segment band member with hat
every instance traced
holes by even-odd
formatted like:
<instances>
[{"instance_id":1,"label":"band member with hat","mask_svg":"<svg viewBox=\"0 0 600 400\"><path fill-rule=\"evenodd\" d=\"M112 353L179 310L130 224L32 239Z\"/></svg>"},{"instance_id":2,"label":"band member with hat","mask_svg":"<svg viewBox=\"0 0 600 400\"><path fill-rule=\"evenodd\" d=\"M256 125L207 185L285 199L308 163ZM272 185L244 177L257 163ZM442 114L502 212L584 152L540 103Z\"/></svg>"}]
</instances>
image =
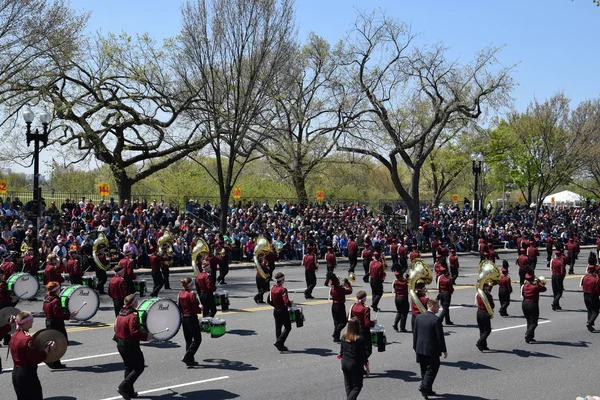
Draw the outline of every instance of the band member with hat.
<instances>
[{"instance_id":1,"label":"band member with hat","mask_svg":"<svg viewBox=\"0 0 600 400\"><path fill-rule=\"evenodd\" d=\"M390 241L390 253L392 264L392 271L394 271L399 267L398 264L398 245L395 238L391 238Z\"/></svg>"},{"instance_id":2,"label":"band member with hat","mask_svg":"<svg viewBox=\"0 0 600 400\"><path fill-rule=\"evenodd\" d=\"M134 281L136 280L136 276L134 272L135 266L135 262L132 258L132 251L129 249L124 250L124 257L117 263L123 267L123 277L127 285L128 294L131 294L135 292L135 286Z\"/></svg>"},{"instance_id":3,"label":"band member with hat","mask_svg":"<svg viewBox=\"0 0 600 400\"><path fill-rule=\"evenodd\" d=\"M153 289L151 293L150 292L150 297L157 297L164 284L162 269L164 262L170 260L170 257L166 256L162 256L158 255L158 249L151 245L149 249L151 253L149 257L151 269L151 273L153 281Z\"/></svg>"},{"instance_id":4,"label":"band member with hat","mask_svg":"<svg viewBox=\"0 0 600 400\"><path fill-rule=\"evenodd\" d=\"M436 279L437 279L443 274L447 271L448 268L445 260L442 254L438 253L437 256L437 260L434 266L434 270L436 274Z\"/></svg>"},{"instance_id":5,"label":"band member with hat","mask_svg":"<svg viewBox=\"0 0 600 400\"><path fill-rule=\"evenodd\" d=\"M79 256L77 250L69 250L70 258L67 262L66 270L69 275L70 281L72 285L80 285L84 282L82 281L83 273L81 266L81 260Z\"/></svg>"},{"instance_id":6,"label":"band member with hat","mask_svg":"<svg viewBox=\"0 0 600 400\"><path fill-rule=\"evenodd\" d=\"M136 381L143 372L145 368L145 361L143 353L140 348L140 341L147 341L152 339L152 334L143 332L141 328L137 311L138 302L135 294L128 294L124 301L124 306L117 317L115 324L115 338L117 342L117 348L123 360L125 367L125 377L118 387L117 392L126 400L139 396L134 389L134 385Z\"/></svg>"},{"instance_id":7,"label":"band member with hat","mask_svg":"<svg viewBox=\"0 0 600 400\"><path fill-rule=\"evenodd\" d=\"M399 270L394 271L395 279L392 285L395 296L395 304L397 312L393 326L394 331L407 332L406 328L406 324L409 308L408 285L408 274L405 275ZM400 330L398 325L400 322Z\"/></svg>"},{"instance_id":8,"label":"band member with hat","mask_svg":"<svg viewBox=\"0 0 600 400\"><path fill-rule=\"evenodd\" d=\"M535 242L530 242L530 246L526 250L529 261L530 268L535 269L537 265L537 259L540 254L538 249L535 244Z\"/></svg>"},{"instance_id":9,"label":"band member with hat","mask_svg":"<svg viewBox=\"0 0 600 400\"><path fill-rule=\"evenodd\" d=\"M357 264L358 252L359 250L357 242L355 241L355 237L354 235L350 235L347 247L348 258L349 262L349 268L348 272L351 273L350 272L354 273L355 272L355 268Z\"/></svg>"},{"instance_id":10,"label":"band member with hat","mask_svg":"<svg viewBox=\"0 0 600 400\"><path fill-rule=\"evenodd\" d=\"M328 286L329 277L328 279L327 276L334 273L334 270L337 265L337 262L336 257L331 246L327 246L327 251L325 257L326 264L327 268L327 272L325 284L323 285Z\"/></svg>"},{"instance_id":11,"label":"band member with hat","mask_svg":"<svg viewBox=\"0 0 600 400\"><path fill-rule=\"evenodd\" d=\"M399 243L397 251L399 268L402 274L406 273L408 269L408 254L407 249L404 245L404 244L403 240L399 240Z\"/></svg>"},{"instance_id":12,"label":"band member with hat","mask_svg":"<svg viewBox=\"0 0 600 400\"><path fill-rule=\"evenodd\" d=\"M12 381L15 392L17 396L17 400L43 400L42 388L37 373L37 365L45 360L49 352L55 347L55 343L52 341L47 342L44 349L37 348L29 332L33 325L34 319L32 314L26 311L22 311L17 314L15 321L16 323L16 331L12 338L9 348L13 360Z\"/></svg>"},{"instance_id":13,"label":"band member with hat","mask_svg":"<svg viewBox=\"0 0 600 400\"><path fill-rule=\"evenodd\" d=\"M117 318L123 306L125 298L128 294L127 284L123 277L124 271L122 265L117 265L114 269L115 276L110 280L109 285L109 295L113 300L115 315Z\"/></svg>"},{"instance_id":14,"label":"band member with hat","mask_svg":"<svg viewBox=\"0 0 600 400\"><path fill-rule=\"evenodd\" d=\"M521 289L523 299L522 304L522 310L527 322L527 328L525 336L525 341L528 343L535 342L535 329L537 328L539 316L539 299L540 293L545 292L547 289L542 282L536 279L533 271L528 271L525 276L525 282Z\"/></svg>"},{"instance_id":15,"label":"band member with hat","mask_svg":"<svg viewBox=\"0 0 600 400\"><path fill-rule=\"evenodd\" d=\"M284 286L285 282L285 277L283 273L279 272L275 275L276 284L271 289L267 302L274 307L273 315L275 322L276 341L273 345L280 351L288 351L288 349L285 345L285 342L292 328L288 308L292 306L292 303L289 299L287 290Z\"/></svg>"},{"instance_id":16,"label":"band member with hat","mask_svg":"<svg viewBox=\"0 0 600 400\"><path fill-rule=\"evenodd\" d=\"M77 315L76 311L71 313L62 307L61 300L59 296L60 284L57 282L52 281L46 285L47 295L44 300L43 309L46 319L46 328L56 330L63 334L68 342L68 337L64 321L69 319ZM52 369L62 369L67 367L63 364L59 360L46 364Z\"/></svg>"},{"instance_id":17,"label":"band member with hat","mask_svg":"<svg viewBox=\"0 0 600 400\"><path fill-rule=\"evenodd\" d=\"M586 322L587 329L591 332L595 332L594 327L595 321L598 316L600 309L600 280L597 275L595 262L592 264L594 254L590 252L590 265L588 265L586 275L582 277L580 284L583 290L584 301L587 311L587 324Z\"/></svg>"},{"instance_id":18,"label":"band member with hat","mask_svg":"<svg viewBox=\"0 0 600 400\"><path fill-rule=\"evenodd\" d=\"M488 253L489 253L488 257L491 262L494 263L500 258L498 254L494 249L493 243L492 242L488 242L487 244L488 248Z\"/></svg>"},{"instance_id":19,"label":"band member with hat","mask_svg":"<svg viewBox=\"0 0 600 400\"><path fill-rule=\"evenodd\" d=\"M16 297L12 297L9 292L7 283L6 283L2 269L0 267L0 309L7 307L12 307L17 304L18 300ZM8 345L10 341L11 337L10 333L5 333L0 336L3 340L3 345Z\"/></svg>"},{"instance_id":20,"label":"band member with hat","mask_svg":"<svg viewBox=\"0 0 600 400\"><path fill-rule=\"evenodd\" d=\"M437 278L438 294L438 298L443 308L443 312L439 315L440 321L445 321L445 325L454 325L450 318L450 308L452 295L454 291L453 284L448 269L445 267L440 270L441 275Z\"/></svg>"},{"instance_id":21,"label":"band member with hat","mask_svg":"<svg viewBox=\"0 0 600 400\"><path fill-rule=\"evenodd\" d=\"M361 325L360 335L364 338L370 338L371 334L370 330L377 324L377 320L371 320L370 308L366 306L367 294L364 290L359 290L356 295L357 301L351 306L349 319L356 317ZM364 340L367 363L365 364L367 373L369 373L369 365L368 360L372 352L372 340Z\"/></svg>"},{"instance_id":22,"label":"band member with hat","mask_svg":"<svg viewBox=\"0 0 600 400\"><path fill-rule=\"evenodd\" d=\"M499 284L499 294L498 294L500 305L499 314L504 317L508 317L507 309L510 304L510 295L512 292L512 284L510 276L508 274L508 261L503 259L503 266L501 270L501 276Z\"/></svg>"},{"instance_id":23,"label":"band member with hat","mask_svg":"<svg viewBox=\"0 0 600 400\"><path fill-rule=\"evenodd\" d=\"M559 302L563 294L563 285L566 274L566 267L563 260L561 256L561 252L557 250L556 252L556 257L550 261L551 275L551 279L553 295L552 309L555 311L562 309Z\"/></svg>"},{"instance_id":24,"label":"band member with hat","mask_svg":"<svg viewBox=\"0 0 600 400\"><path fill-rule=\"evenodd\" d=\"M99 294L105 294L104 287L108 279L106 270L99 267L99 266L95 265L95 269L97 280L97 288ZM107 269L110 264L110 260L106 256L105 249L99 249L97 253L98 257L100 261ZM83 248L86 248L87 244L84 244ZM86 239L86 243L89 241Z\"/></svg>"},{"instance_id":25,"label":"band member with hat","mask_svg":"<svg viewBox=\"0 0 600 400\"><path fill-rule=\"evenodd\" d=\"M453 285L456 285L456 279L458 278L459 274L459 259L457 255L456 254L456 250L454 249L450 249L449 264L452 281Z\"/></svg>"},{"instance_id":26,"label":"band member with hat","mask_svg":"<svg viewBox=\"0 0 600 400\"><path fill-rule=\"evenodd\" d=\"M263 273L267 276L264 279L257 268L256 272L256 276L255 280L258 292L254 297L255 304L264 304L264 293L270 290L269 283L270 277L273 275L269 267L269 261L266 256L261 256L258 260L263 270Z\"/></svg>"},{"instance_id":27,"label":"band member with hat","mask_svg":"<svg viewBox=\"0 0 600 400\"><path fill-rule=\"evenodd\" d=\"M304 293L305 299L314 299L312 292L317 282L316 275L317 265L317 261L315 252L316 250L311 246L307 246L307 254L303 257L302 264L305 269L305 278L307 287Z\"/></svg>"},{"instance_id":28,"label":"band member with hat","mask_svg":"<svg viewBox=\"0 0 600 400\"><path fill-rule=\"evenodd\" d=\"M202 272L196 277L195 282L196 287L203 310L203 317L215 317L217 310L214 295L216 288L211 278L211 265L205 262L202 267Z\"/></svg>"},{"instance_id":29,"label":"band member with hat","mask_svg":"<svg viewBox=\"0 0 600 400\"><path fill-rule=\"evenodd\" d=\"M33 247L29 246L28 247L23 259L23 269L28 273L34 276L37 276L38 268L38 266L34 264L33 251Z\"/></svg>"},{"instance_id":30,"label":"band member with hat","mask_svg":"<svg viewBox=\"0 0 600 400\"><path fill-rule=\"evenodd\" d=\"M194 357L202 341L200 326L198 318L198 314L202 314L202 309L197 298L196 294L192 292L194 286L194 282L190 277L180 280L183 289L178 296L178 302L182 315L182 325L186 346L186 352L182 360L188 367L192 367L200 365L195 361Z\"/></svg>"},{"instance_id":31,"label":"band member with hat","mask_svg":"<svg viewBox=\"0 0 600 400\"><path fill-rule=\"evenodd\" d=\"M476 295L477 305L477 311L476 316L477 324L479 328L480 336L476 344L476 346L480 351L489 350L487 343L487 339L492 332L491 321L491 317L489 314L484 301L478 291ZM485 282L483 289L484 294L492 310L496 307L495 306L491 292L492 287Z\"/></svg>"},{"instance_id":32,"label":"band member with hat","mask_svg":"<svg viewBox=\"0 0 600 400\"><path fill-rule=\"evenodd\" d=\"M14 251L10 251L4 255L3 261L0 267L4 272L4 279L7 280L11 277L10 276L16 272L16 266L14 262L14 257L16 253Z\"/></svg>"},{"instance_id":33,"label":"band member with hat","mask_svg":"<svg viewBox=\"0 0 600 400\"><path fill-rule=\"evenodd\" d=\"M415 288L416 294L419 299L425 308L429 299L427 295L426 284L420 280L416 282ZM420 310L411 298L411 329L414 334L414 327L415 321L417 316L421 314Z\"/></svg>"},{"instance_id":34,"label":"band member with hat","mask_svg":"<svg viewBox=\"0 0 600 400\"><path fill-rule=\"evenodd\" d=\"M409 258L411 262L415 260L414 259L422 257L418 249L418 245L417 244L413 244L411 253L409 254Z\"/></svg>"},{"instance_id":35,"label":"band member with hat","mask_svg":"<svg viewBox=\"0 0 600 400\"><path fill-rule=\"evenodd\" d=\"M385 273L383 264L381 260L381 254L377 251L372 254L374 258L371 262L369 268L370 280L370 284L372 291L372 307L375 312L379 311L378 305L383 295L384 290L383 287L383 283L385 279Z\"/></svg>"},{"instance_id":36,"label":"band member with hat","mask_svg":"<svg viewBox=\"0 0 600 400\"><path fill-rule=\"evenodd\" d=\"M334 324L333 341L339 343L340 341L340 335L347 322L345 305L346 295L351 294L353 289L348 279L344 279L344 286L341 286L339 279L335 274L331 273L328 276L331 283L330 294L332 301L332 306L331 310Z\"/></svg>"},{"instance_id":37,"label":"band member with hat","mask_svg":"<svg viewBox=\"0 0 600 400\"><path fill-rule=\"evenodd\" d=\"M569 269L569 273L570 275L574 274L574 265L580 251L580 247L577 241L574 237L570 237L568 241L567 248L567 254Z\"/></svg>"},{"instance_id":38,"label":"band member with hat","mask_svg":"<svg viewBox=\"0 0 600 400\"><path fill-rule=\"evenodd\" d=\"M54 253L50 253L47 257L45 270L44 271L44 281L47 285L48 282L57 282L61 284L65 281L61 273L67 270L63 270L62 266L58 257Z\"/></svg>"},{"instance_id":39,"label":"band member with hat","mask_svg":"<svg viewBox=\"0 0 600 400\"><path fill-rule=\"evenodd\" d=\"M527 256L525 254L526 249L522 248L519 248L519 255L517 260L516 261L517 266L518 264L519 270L520 286L524 285L525 280L525 276L528 270L529 264L529 260Z\"/></svg>"},{"instance_id":40,"label":"band member with hat","mask_svg":"<svg viewBox=\"0 0 600 400\"><path fill-rule=\"evenodd\" d=\"M363 263L363 267L365 274L363 278L363 280L365 283L369 282L369 267L373 257L371 250L368 248L370 247L369 243L365 243L364 245L365 247L362 253Z\"/></svg>"}]
</instances>

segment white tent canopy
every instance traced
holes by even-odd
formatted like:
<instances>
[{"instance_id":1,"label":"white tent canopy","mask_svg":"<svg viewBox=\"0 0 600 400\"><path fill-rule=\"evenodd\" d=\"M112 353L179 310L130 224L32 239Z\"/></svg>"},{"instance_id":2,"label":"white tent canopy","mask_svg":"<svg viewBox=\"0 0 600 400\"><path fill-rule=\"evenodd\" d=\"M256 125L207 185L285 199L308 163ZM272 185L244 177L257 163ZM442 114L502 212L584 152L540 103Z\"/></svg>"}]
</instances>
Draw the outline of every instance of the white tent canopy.
<instances>
[{"instance_id":1,"label":"white tent canopy","mask_svg":"<svg viewBox=\"0 0 600 400\"><path fill-rule=\"evenodd\" d=\"M552 204L552 200L554 197L554 203L558 205L572 205L570 206L580 205L584 199L581 195L567 190L552 194L548 196L543 200L543 204Z\"/></svg>"}]
</instances>

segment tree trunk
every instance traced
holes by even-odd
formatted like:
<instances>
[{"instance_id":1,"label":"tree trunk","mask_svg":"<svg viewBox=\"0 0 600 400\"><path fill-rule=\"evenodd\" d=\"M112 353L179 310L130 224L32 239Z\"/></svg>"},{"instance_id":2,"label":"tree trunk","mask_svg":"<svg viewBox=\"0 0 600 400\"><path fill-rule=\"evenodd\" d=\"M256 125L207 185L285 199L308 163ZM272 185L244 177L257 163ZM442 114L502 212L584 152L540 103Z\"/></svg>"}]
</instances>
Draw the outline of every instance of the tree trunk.
<instances>
[{"instance_id":1,"label":"tree trunk","mask_svg":"<svg viewBox=\"0 0 600 400\"><path fill-rule=\"evenodd\" d=\"M304 205L308 204L308 196L306 190L306 186L305 177L300 173L295 173L292 177L293 184L296 192L298 202L300 205Z\"/></svg>"},{"instance_id":2,"label":"tree trunk","mask_svg":"<svg viewBox=\"0 0 600 400\"><path fill-rule=\"evenodd\" d=\"M221 192L220 197L220 205L221 211L219 223L219 232L224 235L228 234L227 233L227 229L228 209L229 209L228 204L231 190L228 189Z\"/></svg>"},{"instance_id":3,"label":"tree trunk","mask_svg":"<svg viewBox=\"0 0 600 400\"><path fill-rule=\"evenodd\" d=\"M127 175L125 171L115 166L111 166L111 171L112 169L114 179L117 186L117 190L120 204L127 200L131 202L132 188L134 181L130 179Z\"/></svg>"},{"instance_id":4,"label":"tree trunk","mask_svg":"<svg viewBox=\"0 0 600 400\"><path fill-rule=\"evenodd\" d=\"M411 230L416 230L420 225L420 213L419 190L420 170L415 169L411 178L410 186L409 191L410 198L405 198L407 205L408 218L407 219L408 224Z\"/></svg>"}]
</instances>

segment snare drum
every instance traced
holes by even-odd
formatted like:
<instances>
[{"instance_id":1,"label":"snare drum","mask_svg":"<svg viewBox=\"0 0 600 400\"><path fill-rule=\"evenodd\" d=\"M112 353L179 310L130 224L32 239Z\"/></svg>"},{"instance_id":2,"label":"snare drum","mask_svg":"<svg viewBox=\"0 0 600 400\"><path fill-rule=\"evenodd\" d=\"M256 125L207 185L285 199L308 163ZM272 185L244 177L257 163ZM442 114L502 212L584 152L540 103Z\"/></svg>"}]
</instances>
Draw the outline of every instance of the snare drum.
<instances>
[{"instance_id":1,"label":"snare drum","mask_svg":"<svg viewBox=\"0 0 600 400\"><path fill-rule=\"evenodd\" d=\"M72 318L79 321L85 321L91 319L98 311L100 302L99 297L96 291L87 286L81 285L74 285L62 289L59 296L61 300L62 307L72 313L76 311L79 313Z\"/></svg>"},{"instance_id":2,"label":"snare drum","mask_svg":"<svg viewBox=\"0 0 600 400\"><path fill-rule=\"evenodd\" d=\"M7 282L8 290L13 293L16 298L20 299L30 299L36 296L40 286L38 280L33 276L27 273L21 272L19 273L11 274Z\"/></svg>"},{"instance_id":3,"label":"snare drum","mask_svg":"<svg viewBox=\"0 0 600 400\"><path fill-rule=\"evenodd\" d=\"M89 287L93 289L96 289L97 279L95 276L91 275L86 275L82 277L82 284Z\"/></svg>"},{"instance_id":4,"label":"snare drum","mask_svg":"<svg viewBox=\"0 0 600 400\"><path fill-rule=\"evenodd\" d=\"M228 311L229 309L229 305L230 305L228 297L228 292L225 290L218 290L214 292L214 294L215 302L217 306L221 305L221 310L224 311Z\"/></svg>"},{"instance_id":5,"label":"snare drum","mask_svg":"<svg viewBox=\"0 0 600 400\"><path fill-rule=\"evenodd\" d=\"M218 338L222 336L226 333L226 321L221 319L213 318L211 322L211 328L210 330L211 334L211 338Z\"/></svg>"},{"instance_id":6,"label":"snare drum","mask_svg":"<svg viewBox=\"0 0 600 400\"><path fill-rule=\"evenodd\" d=\"M386 342L385 329L383 325L375 325L375 327L371 328L371 341L373 344L377 344L378 353L379 352L384 352L386 347Z\"/></svg>"},{"instance_id":7,"label":"snare drum","mask_svg":"<svg viewBox=\"0 0 600 400\"><path fill-rule=\"evenodd\" d=\"M295 322L297 327L299 328L303 327L304 318L303 313L302 307L297 306L293 306L288 308L288 311L290 316L290 320L291 322Z\"/></svg>"},{"instance_id":8,"label":"snare drum","mask_svg":"<svg viewBox=\"0 0 600 400\"><path fill-rule=\"evenodd\" d=\"M200 320L200 328L202 332L209 333L211 332L212 322L213 318L209 317L205 317Z\"/></svg>"},{"instance_id":9,"label":"snare drum","mask_svg":"<svg viewBox=\"0 0 600 400\"><path fill-rule=\"evenodd\" d=\"M143 330L152 334L155 339L163 341L169 340L176 335L181 325L181 315L176 303L169 299L157 298L150 298L142 301L137 308L139 320Z\"/></svg>"},{"instance_id":10,"label":"snare drum","mask_svg":"<svg viewBox=\"0 0 600 400\"><path fill-rule=\"evenodd\" d=\"M134 288L135 292L139 292L141 297L142 297L145 295L146 287L146 281L144 280L134 280Z\"/></svg>"}]
</instances>

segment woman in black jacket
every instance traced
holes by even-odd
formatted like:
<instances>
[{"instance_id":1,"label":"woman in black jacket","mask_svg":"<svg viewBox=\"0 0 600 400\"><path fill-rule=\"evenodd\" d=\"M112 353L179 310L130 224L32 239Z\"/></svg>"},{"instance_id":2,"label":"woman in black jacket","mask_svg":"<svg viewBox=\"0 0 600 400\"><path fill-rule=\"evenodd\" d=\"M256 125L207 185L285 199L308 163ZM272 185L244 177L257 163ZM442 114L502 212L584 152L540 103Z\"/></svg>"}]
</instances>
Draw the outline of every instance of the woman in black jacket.
<instances>
[{"instance_id":1,"label":"woman in black jacket","mask_svg":"<svg viewBox=\"0 0 600 400\"><path fill-rule=\"evenodd\" d=\"M352 400L357 399L363 385L363 380L364 368L367 363L367 356L365 350L364 340L371 339L360 336L360 324L357 318L353 317L348 322L347 328L342 338L340 354L341 364L341 368L344 375L344 380L347 397L347 400ZM366 375L369 374L367 369Z\"/></svg>"}]
</instances>

